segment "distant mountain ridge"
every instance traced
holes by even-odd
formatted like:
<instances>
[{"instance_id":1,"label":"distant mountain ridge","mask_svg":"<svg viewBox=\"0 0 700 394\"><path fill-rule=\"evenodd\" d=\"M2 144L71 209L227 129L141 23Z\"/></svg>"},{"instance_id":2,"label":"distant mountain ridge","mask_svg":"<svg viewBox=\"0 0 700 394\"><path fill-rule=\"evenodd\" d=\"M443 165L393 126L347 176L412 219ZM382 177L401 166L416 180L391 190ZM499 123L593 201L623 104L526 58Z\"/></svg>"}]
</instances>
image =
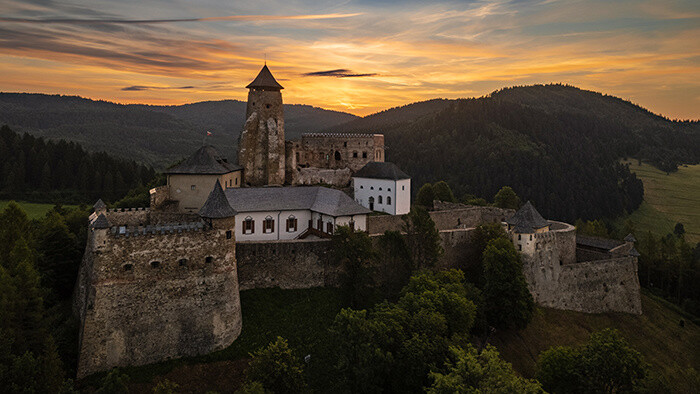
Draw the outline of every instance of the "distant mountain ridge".
<instances>
[{"instance_id":1,"label":"distant mountain ridge","mask_svg":"<svg viewBox=\"0 0 700 394\"><path fill-rule=\"evenodd\" d=\"M72 96L19 93L0 93L0 125L7 124L14 130L52 139L62 139L77 142L90 151L102 151L162 168L188 155L203 143L207 130L213 134L205 142L215 145L231 159L235 159L235 148L238 136L245 121L246 103L238 100L208 101L182 105L164 106L133 104L127 105ZM323 109L306 105L285 104L285 129L287 138L297 138L301 133L318 131L358 118L351 114Z\"/></svg>"}]
</instances>

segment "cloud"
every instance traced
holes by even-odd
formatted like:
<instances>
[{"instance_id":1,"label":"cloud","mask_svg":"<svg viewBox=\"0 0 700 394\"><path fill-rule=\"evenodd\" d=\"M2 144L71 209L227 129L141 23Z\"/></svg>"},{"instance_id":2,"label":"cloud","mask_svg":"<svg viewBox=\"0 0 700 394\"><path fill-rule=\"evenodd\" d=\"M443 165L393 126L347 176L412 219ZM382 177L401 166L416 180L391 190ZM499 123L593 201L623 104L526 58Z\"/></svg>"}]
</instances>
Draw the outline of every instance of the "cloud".
<instances>
[{"instance_id":1,"label":"cloud","mask_svg":"<svg viewBox=\"0 0 700 394\"><path fill-rule=\"evenodd\" d=\"M306 76L312 76L335 77L339 78L358 77L368 77L380 75L377 73L354 73L347 69L334 69L332 70L320 71L304 73L301 75Z\"/></svg>"},{"instance_id":2,"label":"cloud","mask_svg":"<svg viewBox=\"0 0 700 394\"><path fill-rule=\"evenodd\" d=\"M193 22L228 21L268 21L291 20L313 20L330 19L347 18L362 15L362 13L334 13L330 14L289 15L235 15L215 17L184 18L166 19L119 19L97 18L92 19L70 18L58 18L36 19L30 18L0 17L0 22L12 23L35 24L153 24L170 23Z\"/></svg>"},{"instance_id":3,"label":"cloud","mask_svg":"<svg viewBox=\"0 0 700 394\"><path fill-rule=\"evenodd\" d=\"M178 87L156 86L132 85L134 86L130 86L121 88L122 91L137 91L160 90L175 90L194 89L196 86L182 86Z\"/></svg>"}]
</instances>

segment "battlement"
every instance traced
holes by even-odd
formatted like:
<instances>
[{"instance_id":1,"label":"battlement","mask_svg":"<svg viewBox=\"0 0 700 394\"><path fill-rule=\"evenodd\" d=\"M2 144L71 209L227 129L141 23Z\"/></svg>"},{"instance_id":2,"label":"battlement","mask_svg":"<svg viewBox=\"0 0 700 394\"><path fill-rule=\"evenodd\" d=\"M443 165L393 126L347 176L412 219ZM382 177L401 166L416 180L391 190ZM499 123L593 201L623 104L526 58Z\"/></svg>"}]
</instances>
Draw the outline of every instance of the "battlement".
<instances>
[{"instance_id":1,"label":"battlement","mask_svg":"<svg viewBox=\"0 0 700 394\"><path fill-rule=\"evenodd\" d=\"M341 133L303 133L301 138L372 138L378 136L384 136L381 134L371 134Z\"/></svg>"},{"instance_id":2,"label":"battlement","mask_svg":"<svg viewBox=\"0 0 700 394\"><path fill-rule=\"evenodd\" d=\"M201 220L200 222L180 223L138 226L118 225L110 227L110 234L119 237L121 236L126 237L132 236L132 237L149 235L164 234L170 234L197 231L195 232L204 231L209 229Z\"/></svg>"}]
</instances>

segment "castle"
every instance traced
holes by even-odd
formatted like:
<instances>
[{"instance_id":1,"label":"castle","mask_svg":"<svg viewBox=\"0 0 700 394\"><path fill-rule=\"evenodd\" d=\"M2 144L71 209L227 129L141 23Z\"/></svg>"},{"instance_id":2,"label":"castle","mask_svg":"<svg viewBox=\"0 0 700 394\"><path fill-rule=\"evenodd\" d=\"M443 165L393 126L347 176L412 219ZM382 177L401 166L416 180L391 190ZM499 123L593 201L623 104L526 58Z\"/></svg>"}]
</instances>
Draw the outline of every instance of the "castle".
<instances>
[{"instance_id":1,"label":"castle","mask_svg":"<svg viewBox=\"0 0 700 394\"><path fill-rule=\"evenodd\" d=\"M74 292L74 310L80 321L78 378L117 366L141 365L186 356L201 355L227 347L238 337L243 326L239 291L266 287L301 288L338 285L342 267L332 257L329 238L341 224L370 234L373 239L387 230L402 230L401 215L410 209L410 177L390 162L385 162L384 136L375 134L304 134L299 141L285 141L281 87L266 65L250 84L246 120L239 140L237 165L228 161L212 146L203 146L190 157L166 171L167 185L152 189L150 208L110 210L99 200L90 219L88 241ZM483 222L502 223L522 255L524 272L535 301L544 306L594 313L611 311L642 313L633 236L623 243L577 236L573 225L543 219L529 202L517 211L492 207L475 207L436 201L430 215L439 231L444 251L438 268L460 267L468 256L473 229ZM340 190L316 185L323 183L343 188L352 185L352 197ZM382 211L390 215L369 215L373 211Z\"/></svg>"}]
</instances>

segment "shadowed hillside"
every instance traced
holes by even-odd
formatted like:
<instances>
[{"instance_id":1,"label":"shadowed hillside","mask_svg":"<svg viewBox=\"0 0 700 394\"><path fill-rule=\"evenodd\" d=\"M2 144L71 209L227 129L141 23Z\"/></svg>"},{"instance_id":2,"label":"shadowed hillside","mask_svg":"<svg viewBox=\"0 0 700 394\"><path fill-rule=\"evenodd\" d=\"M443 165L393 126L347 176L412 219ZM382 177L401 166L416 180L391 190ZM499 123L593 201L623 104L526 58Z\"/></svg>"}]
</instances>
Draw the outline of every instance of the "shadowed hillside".
<instances>
[{"instance_id":1,"label":"shadowed hillside","mask_svg":"<svg viewBox=\"0 0 700 394\"><path fill-rule=\"evenodd\" d=\"M207 130L213 134L206 141L218 147L233 160L238 136L245 120L245 102L232 100L203 102L176 106L124 105L103 101L96 101L75 96L13 93L0 93L0 125L7 124L15 131L28 133L50 139L63 139L79 143L90 151L102 151L162 168L190 154L201 145ZM294 138L304 132L316 131L355 119L355 115L303 105L285 105L285 119L286 133L289 138Z\"/></svg>"},{"instance_id":2,"label":"shadowed hillside","mask_svg":"<svg viewBox=\"0 0 700 394\"><path fill-rule=\"evenodd\" d=\"M387 160L394 162L413 177L414 193L424 182L447 181L459 196L471 194L491 200L502 185L509 185L525 200L530 199L546 217L569 221L615 216L635 210L642 201L642 184L630 171L618 162L621 157L640 157L658 166L672 170L680 163L696 163L700 161L700 123L669 121L620 99L561 85L508 88L483 98L419 103L386 111L333 128L357 132L374 132L386 134ZM412 118L411 109L413 105L420 107Z\"/></svg>"}]
</instances>

